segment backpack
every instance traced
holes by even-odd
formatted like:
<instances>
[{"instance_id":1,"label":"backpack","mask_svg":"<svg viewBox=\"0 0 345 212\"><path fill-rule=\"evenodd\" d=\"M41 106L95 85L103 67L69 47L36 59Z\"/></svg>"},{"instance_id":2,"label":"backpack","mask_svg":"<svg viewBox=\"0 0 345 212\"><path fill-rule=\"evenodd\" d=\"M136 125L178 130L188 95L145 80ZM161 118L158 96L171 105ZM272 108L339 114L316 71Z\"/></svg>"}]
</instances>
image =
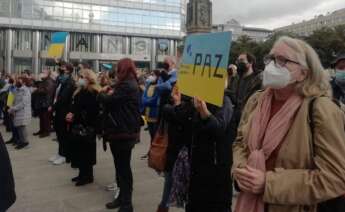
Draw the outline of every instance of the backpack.
<instances>
[{"instance_id":1,"label":"backpack","mask_svg":"<svg viewBox=\"0 0 345 212\"><path fill-rule=\"evenodd\" d=\"M322 202L317 205L317 212L344 212L345 210L345 196L341 196L336 198ZM309 122L310 127L312 136L312 142L313 148L311 149L314 149L314 131L315 125L313 115L314 105L317 98L314 98L310 101L308 110ZM333 102L344 112L344 105L337 100L333 98ZM313 157L314 155L314 151L312 151Z\"/></svg>"}]
</instances>

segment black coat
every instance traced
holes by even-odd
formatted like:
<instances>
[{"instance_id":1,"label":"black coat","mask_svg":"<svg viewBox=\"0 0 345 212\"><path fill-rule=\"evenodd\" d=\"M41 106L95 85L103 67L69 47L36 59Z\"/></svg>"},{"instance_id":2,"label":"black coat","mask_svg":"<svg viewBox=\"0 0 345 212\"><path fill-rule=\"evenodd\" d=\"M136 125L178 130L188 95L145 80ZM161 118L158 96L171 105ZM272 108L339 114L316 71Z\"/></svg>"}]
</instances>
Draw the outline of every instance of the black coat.
<instances>
[{"instance_id":1,"label":"black coat","mask_svg":"<svg viewBox=\"0 0 345 212\"><path fill-rule=\"evenodd\" d=\"M72 109L71 111L74 115L74 119L71 128L75 125L80 124L85 127L89 127L95 130L99 122L98 116L99 114L99 106L97 102L97 92L84 89L74 96L73 100ZM92 166L96 164L96 134L90 139L86 140L76 136L71 135L71 141L70 139L71 147L71 162L72 167Z\"/></svg>"},{"instance_id":2,"label":"black coat","mask_svg":"<svg viewBox=\"0 0 345 212\"><path fill-rule=\"evenodd\" d=\"M339 101L344 104L345 104L345 92L343 92L343 89L338 85L337 84L334 78L330 83L332 88L333 94L333 98Z\"/></svg>"},{"instance_id":3,"label":"black coat","mask_svg":"<svg viewBox=\"0 0 345 212\"><path fill-rule=\"evenodd\" d=\"M61 84L61 87L57 96L57 98L55 95L56 101L54 105L53 104L53 108L55 111L55 117L54 121L55 129L64 133L66 129L66 123L65 119L66 115L71 109L72 97L75 90L75 83L74 81L71 77ZM59 86L60 85L57 85L57 90Z\"/></svg>"},{"instance_id":4,"label":"black coat","mask_svg":"<svg viewBox=\"0 0 345 212\"><path fill-rule=\"evenodd\" d=\"M178 155L180 151L184 146L189 147L192 140L192 119L190 115L194 114L194 108L190 102L182 102L182 104L178 106L174 106L170 104L166 104L163 108L163 112L162 113L163 117L163 121L160 126L161 130L165 130L161 128L168 128L168 139L167 158L165 168L165 172L171 172L173 168L176 161Z\"/></svg>"},{"instance_id":5,"label":"black coat","mask_svg":"<svg viewBox=\"0 0 345 212\"><path fill-rule=\"evenodd\" d=\"M189 207L195 209L197 208L208 209L204 211L214 212L219 208L230 207L232 196L232 183L230 174L230 170L232 163L232 149L231 142L229 138L230 128L230 121L233 113L233 109L231 101L229 97L225 96L224 99L223 107L219 108L208 104L208 108L212 114L207 120L202 120L193 107L190 101L176 107L172 110L166 107L165 112L170 112L169 123L169 132L174 134L169 135L168 158L167 166L171 166L175 163L177 155L183 145L189 146L191 165L191 170L189 194Z\"/></svg>"},{"instance_id":6,"label":"black coat","mask_svg":"<svg viewBox=\"0 0 345 212\"><path fill-rule=\"evenodd\" d=\"M230 174L230 169L232 165L232 143L230 139L230 122L233 112L233 107L229 97L225 95L223 107L219 108L208 104L208 108L213 115L207 120L202 120L191 104L191 101L185 102L180 105L175 107L166 105L164 109L165 118L168 120L169 136L169 143L167 153L167 162L166 167L167 171L172 170L178 154L180 150L184 145L189 147L189 152L191 163L191 170L189 194L189 206L195 211L200 211L205 208L205 211L216 212L218 208L230 207L232 198L232 182Z\"/></svg>"},{"instance_id":7,"label":"black coat","mask_svg":"<svg viewBox=\"0 0 345 212\"><path fill-rule=\"evenodd\" d=\"M140 97L140 93L138 83L136 79L131 79L120 82L115 86L114 91L112 95L102 94L99 95L99 100L105 109L104 126L104 136L105 140L113 142L113 141L122 140L135 141L139 139L140 127L140 109L139 105Z\"/></svg>"},{"instance_id":8,"label":"black coat","mask_svg":"<svg viewBox=\"0 0 345 212\"><path fill-rule=\"evenodd\" d=\"M229 97L225 96L223 106L222 108L217 108L213 106L208 106L210 111L213 115L208 120L202 120L198 117L194 117L192 146L190 150L191 154L191 163L192 171L190 184L189 203L193 209L196 205L210 209L220 207L230 206L232 198L232 183L230 174L230 170L232 165L232 143L229 138L230 128L230 121L232 116L233 110L231 101Z\"/></svg>"},{"instance_id":9,"label":"black coat","mask_svg":"<svg viewBox=\"0 0 345 212\"><path fill-rule=\"evenodd\" d=\"M16 200L15 188L13 175L9 156L1 134L0 135L0 211L6 211Z\"/></svg>"}]
</instances>

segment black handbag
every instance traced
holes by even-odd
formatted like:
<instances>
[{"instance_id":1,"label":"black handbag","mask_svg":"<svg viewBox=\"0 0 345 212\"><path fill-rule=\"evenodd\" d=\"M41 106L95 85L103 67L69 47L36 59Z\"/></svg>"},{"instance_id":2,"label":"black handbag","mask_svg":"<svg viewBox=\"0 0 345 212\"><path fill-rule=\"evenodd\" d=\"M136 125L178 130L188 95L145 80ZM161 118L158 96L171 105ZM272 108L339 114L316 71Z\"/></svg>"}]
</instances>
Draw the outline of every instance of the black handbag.
<instances>
[{"instance_id":1,"label":"black handbag","mask_svg":"<svg viewBox=\"0 0 345 212\"><path fill-rule=\"evenodd\" d=\"M71 134L78 139L88 141L93 141L96 135L96 131L93 127L87 126L81 123L77 123L79 124L72 124L71 129ZM82 111L81 116L82 121L85 121L85 115Z\"/></svg>"},{"instance_id":2,"label":"black handbag","mask_svg":"<svg viewBox=\"0 0 345 212\"><path fill-rule=\"evenodd\" d=\"M95 135L95 130L91 127L85 127L84 125L80 124L74 124L76 125L72 125L71 130L72 135L78 138L78 139L90 141L94 138L96 134Z\"/></svg>"}]
</instances>

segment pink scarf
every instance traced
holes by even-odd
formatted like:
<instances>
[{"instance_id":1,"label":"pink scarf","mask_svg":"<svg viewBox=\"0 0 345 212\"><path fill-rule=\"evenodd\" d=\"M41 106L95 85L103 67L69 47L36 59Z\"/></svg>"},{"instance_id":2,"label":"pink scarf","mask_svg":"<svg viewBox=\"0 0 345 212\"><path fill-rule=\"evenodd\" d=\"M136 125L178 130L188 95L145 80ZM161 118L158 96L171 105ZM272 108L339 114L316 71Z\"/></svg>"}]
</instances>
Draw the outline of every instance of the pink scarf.
<instances>
[{"instance_id":1,"label":"pink scarf","mask_svg":"<svg viewBox=\"0 0 345 212\"><path fill-rule=\"evenodd\" d=\"M280 145L288 131L301 104L303 99L297 95L293 95L287 100L279 111L270 120L272 99L273 99L273 89L267 89L259 100L258 104L250 124L250 130L245 142L247 142L250 152L247 164L251 167L264 171L266 171L266 161L274 150ZM235 212L264 212L264 204L262 195L257 195L249 193L241 192L237 201Z\"/></svg>"}]
</instances>

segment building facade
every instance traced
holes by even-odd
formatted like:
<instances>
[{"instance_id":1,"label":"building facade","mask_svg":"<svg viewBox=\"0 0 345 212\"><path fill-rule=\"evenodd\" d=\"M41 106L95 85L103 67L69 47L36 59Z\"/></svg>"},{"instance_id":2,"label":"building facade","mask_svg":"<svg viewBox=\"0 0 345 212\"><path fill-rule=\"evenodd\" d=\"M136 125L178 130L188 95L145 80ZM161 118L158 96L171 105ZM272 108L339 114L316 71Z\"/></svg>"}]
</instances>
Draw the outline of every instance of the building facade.
<instances>
[{"instance_id":1,"label":"building facade","mask_svg":"<svg viewBox=\"0 0 345 212\"><path fill-rule=\"evenodd\" d=\"M232 32L233 40L235 41L240 37L244 35L246 35L257 42L262 42L266 40L272 33L273 31L271 30L259 28L247 27L241 25L237 20L233 19L232 19L224 24L213 25L212 30L214 32L219 32L230 31Z\"/></svg>"},{"instance_id":2,"label":"building facade","mask_svg":"<svg viewBox=\"0 0 345 212\"><path fill-rule=\"evenodd\" d=\"M334 27L340 25L344 25L345 23L345 8L333 12L326 15L322 15L316 16L312 19L307 21L303 21L299 23L292 24L287 26L275 29L276 32L286 32L293 33L300 36L307 36L311 35L314 31L318 30L324 27Z\"/></svg>"},{"instance_id":3,"label":"building facade","mask_svg":"<svg viewBox=\"0 0 345 212\"><path fill-rule=\"evenodd\" d=\"M177 46L185 34L186 0L55 0L0 0L0 68L9 72L17 72L26 69L34 70L37 74L54 58L49 58L47 52L53 31L65 31L69 32L66 42L63 59L71 62L86 61L93 65L94 70L98 71L103 63L113 63L124 57L130 57L142 68L153 69L161 62L166 55L175 55Z\"/></svg>"}]
</instances>

